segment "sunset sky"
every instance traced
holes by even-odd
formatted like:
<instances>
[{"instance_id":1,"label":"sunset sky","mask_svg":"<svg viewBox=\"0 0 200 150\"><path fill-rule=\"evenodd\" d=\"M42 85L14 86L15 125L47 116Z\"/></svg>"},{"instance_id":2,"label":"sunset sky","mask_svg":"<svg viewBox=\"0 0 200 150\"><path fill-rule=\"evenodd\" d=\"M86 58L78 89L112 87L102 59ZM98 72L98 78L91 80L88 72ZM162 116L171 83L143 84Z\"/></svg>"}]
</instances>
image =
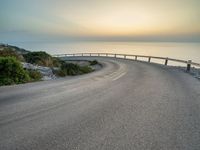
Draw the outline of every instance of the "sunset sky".
<instances>
[{"instance_id":1,"label":"sunset sky","mask_svg":"<svg viewBox=\"0 0 200 150\"><path fill-rule=\"evenodd\" d=\"M53 41L57 40L64 41L76 40L99 41L135 41L189 41L200 42L200 0L70 0L1 0L0 7L0 42L27 41Z\"/></svg>"}]
</instances>

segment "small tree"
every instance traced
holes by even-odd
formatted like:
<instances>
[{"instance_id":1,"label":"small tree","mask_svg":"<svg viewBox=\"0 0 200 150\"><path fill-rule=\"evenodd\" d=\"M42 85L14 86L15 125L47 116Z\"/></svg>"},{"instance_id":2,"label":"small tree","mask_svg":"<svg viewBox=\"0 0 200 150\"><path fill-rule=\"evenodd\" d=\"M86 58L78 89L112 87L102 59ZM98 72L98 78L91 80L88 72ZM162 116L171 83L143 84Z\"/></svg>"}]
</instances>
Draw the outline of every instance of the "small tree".
<instances>
[{"instance_id":1,"label":"small tree","mask_svg":"<svg viewBox=\"0 0 200 150\"><path fill-rule=\"evenodd\" d=\"M6 85L15 84L24 83L30 81L30 78L28 74L23 68L20 62L13 57L0 57L0 85Z\"/></svg>"}]
</instances>

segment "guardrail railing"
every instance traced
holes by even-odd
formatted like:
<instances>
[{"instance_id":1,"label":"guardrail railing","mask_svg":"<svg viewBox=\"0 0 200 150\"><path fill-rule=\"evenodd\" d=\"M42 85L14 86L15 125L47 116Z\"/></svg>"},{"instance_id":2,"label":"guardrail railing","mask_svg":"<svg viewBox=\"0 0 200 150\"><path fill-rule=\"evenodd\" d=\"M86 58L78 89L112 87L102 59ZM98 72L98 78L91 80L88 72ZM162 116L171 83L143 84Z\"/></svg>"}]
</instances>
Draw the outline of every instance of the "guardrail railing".
<instances>
[{"instance_id":1,"label":"guardrail railing","mask_svg":"<svg viewBox=\"0 0 200 150\"><path fill-rule=\"evenodd\" d=\"M192 62L192 60L187 60L189 61L176 59L165 57L148 56L142 55L135 55L123 54L107 53L75 53L71 54L62 54L52 55L55 57L78 57L82 56L82 57L86 56L95 57L93 56L98 57L108 57L121 58L125 59L134 60L138 60L138 58L147 58L147 60L150 64L152 58L153 59L165 60L164 65L168 65L168 63L169 61L182 63L186 64L186 71L190 72L189 71L191 70L191 66L193 66L200 67L200 63ZM133 58L131 59L130 58L131 56ZM127 58L128 56L129 58Z\"/></svg>"}]
</instances>

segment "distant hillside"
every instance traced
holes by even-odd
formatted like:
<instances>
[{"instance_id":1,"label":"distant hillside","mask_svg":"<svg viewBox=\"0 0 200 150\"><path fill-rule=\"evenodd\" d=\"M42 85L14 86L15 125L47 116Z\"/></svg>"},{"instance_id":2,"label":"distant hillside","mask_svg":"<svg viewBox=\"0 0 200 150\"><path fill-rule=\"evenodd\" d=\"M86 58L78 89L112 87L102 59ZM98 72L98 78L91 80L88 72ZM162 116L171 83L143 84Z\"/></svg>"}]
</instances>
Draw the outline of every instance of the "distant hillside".
<instances>
[{"instance_id":1,"label":"distant hillside","mask_svg":"<svg viewBox=\"0 0 200 150\"><path fill-rule=\"evenodd\" d=\"M13 46L6 44L0 44L0 50L10 50L15 51L19 54L23 54L21 55L29 53L30 51L24 49L14 46Z\"/></svg>"},{"instance_id":2,"label":"distant hillside","mask_svg":"<svg viewBox=\"0 0 200 150\"><path fill-rule=\"evenodd\" d=\"M62 61L57 58L52 57L51 55L43 51L31 52L27 50L14 46L4 44L0 44L0 57L15 57L17 60L37 65L49 67L57 67L61 66Z\"/></svg>"}]
</instances>

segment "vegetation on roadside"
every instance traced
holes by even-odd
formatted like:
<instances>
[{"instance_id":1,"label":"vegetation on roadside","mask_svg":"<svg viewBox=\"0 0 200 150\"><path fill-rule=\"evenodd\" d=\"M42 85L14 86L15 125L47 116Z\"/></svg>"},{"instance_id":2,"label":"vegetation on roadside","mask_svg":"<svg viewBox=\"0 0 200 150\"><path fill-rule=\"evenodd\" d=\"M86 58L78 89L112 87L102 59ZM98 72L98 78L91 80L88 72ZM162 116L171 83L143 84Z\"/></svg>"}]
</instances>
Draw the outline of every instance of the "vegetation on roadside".
<instances>
[{"instance_id":1,"label":"vegetation on roadside","mask_svg":"<svg viewBox=\"0 0 200 150\"><path fill-rule=\"evenodd\" d=\"M39 71L35 70L27 70L28 74L31 79L31 81L38 81L42 79L42 75Z\"/></svg>"},{"instance_id":2,"label":"vegetation on roadside","mask_svg":"<svg viewBox=\"0 0 200 150\"><path fill-rule=\"evenodd\" d=\"M89 66L81 66L80 69L81 74L86 74L92 72L94 70Z\"/></svg>"},{"instance_id":3,"label":"vegetation on roadside","mask_svg":"<svg viewBox=\"0 0 200 150\"><path fill-rule=\"evenodd\" d=\"M24 70L20 62L14 57L0 57L0 85L5 85L16 84L29 82L31 80L28 73Z\"/></svg>"},{"instance_id":4,"label":"vegetation on roadside","mask_svg":"<svg viewBox=\"0 0 200 150\"><path fill-rule=\"evenodd\" d=\"M89 64L93 66L94 65L96 65L100 63L96 60L92 60L94 61L88 61L91 63Z\"/></svg>"},{"instance_id":5,"label":"vegetation on roadside","mask_svg":"<svg viewBox=\"0 0 200 150\"><path fill-rule=\"evenodd\" d=\"M35 81L37 81L41 80L42 76L40 72L36 70L24 70L22 66L21 62L14 57L0 57L0 86L4 85L8 85L24 83Z\"/></svg>"},{"instance_id":6,"label":"vegetation on roadside","mask_svg":"<svg viewBox=\"0 0 200 150\"><path fill-rule=\"evenodd\" d=\"M59 70L53 72L57 73L55 74L62 77L69 75L70 76L71 76L84 74L92 72L94 70L89 66L81 66L76 64L70 63L63 63L60 68Z\"/></svg>"},{"instance_id":7,"label":"vegetation on roadside","mask_svg":"<svg viewBox=\"0 0 200 150\"><path fill-rule=\"evenodd\" d=\"M54 75L61 77L68 76L72 76L84 74L89 73L93 71L92 66L99 64L97 60L89 61L89 64L85 65L81 65L73 63L66 62L58 58L53 57L44 51L32 52L13 46L2 44L0 44L0 86L5 85L17 84L29 82L37 81L41 80L43 76L39 70L35 70L28 68L23 68L22 63L20 62L24 62L40 66L46 67L50 67L52 70Z\"/></svg>"},{"instance_id":8,"label":"vegetation on roadside","mask_svg":"<svg viewBox=\"0 0 200 150\"><path fill-rule=\"evenodd\" d=\"M41 51L37 52L30 52L26 54L23 55L25 59L25 61L29 63L34 64L41 66L50 67L58 67L62 64L60 62L57 58L53 58L52 56L45 52Z\"/></svg>"}]
</instances>

